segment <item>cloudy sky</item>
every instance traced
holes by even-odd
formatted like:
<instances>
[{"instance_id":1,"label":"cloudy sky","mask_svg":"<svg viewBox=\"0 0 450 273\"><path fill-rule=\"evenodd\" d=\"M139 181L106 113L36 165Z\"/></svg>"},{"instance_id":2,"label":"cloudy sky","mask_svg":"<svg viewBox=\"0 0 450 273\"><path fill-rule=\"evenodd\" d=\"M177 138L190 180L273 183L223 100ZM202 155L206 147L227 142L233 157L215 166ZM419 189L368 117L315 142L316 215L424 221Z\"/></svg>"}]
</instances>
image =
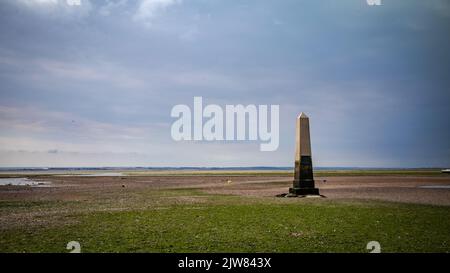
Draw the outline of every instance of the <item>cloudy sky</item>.
<instances>
[{"instance_id":1,"label":"cloudy sky","mask_svg":"<svg viewBox=\"0 0 450 273\"><path fill-rule=\"evenodd\" d=\"M365 0L258 0L239 1L235 0L82 0L80 6L69 6L66 0L1 0L0 9L0 166L293 166L295 117L302 111L310 115L314 166L403 167L449 167L450 160L450 2L445 0L382 0L382 6L368 6ZM193 96L202 96L205 104L280 104L280 146L276 152L259 152L259 142L251 141L231 142L174 142L169 133L174 120L169 114L175 104L193 105Z\"/></svg>"}]
</instances>

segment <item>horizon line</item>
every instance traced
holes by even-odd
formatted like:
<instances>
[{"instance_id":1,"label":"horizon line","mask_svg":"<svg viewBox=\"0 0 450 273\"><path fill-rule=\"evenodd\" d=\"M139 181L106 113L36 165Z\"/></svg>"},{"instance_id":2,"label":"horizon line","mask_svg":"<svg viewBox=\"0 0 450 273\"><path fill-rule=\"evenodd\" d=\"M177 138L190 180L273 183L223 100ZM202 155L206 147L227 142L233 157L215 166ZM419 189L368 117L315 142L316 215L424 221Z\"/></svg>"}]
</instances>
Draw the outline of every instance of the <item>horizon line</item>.
<instances>
[{"instance_id":1,"label":"horizon line","mask_svg":"<svg viewBox=\"0 0 450 273\"><path fill-rule=\"evenodd\" d=\"M52 166L34 167L12 166L4 167L0 166L0 170L42 170L83 169L87 170L92 169L100 170L104 170L137 169L151 169L155 170L162 169L189 169L193 170L200 169L213 169L234 170L241 169L239 170L259 169L288 170L293 170L295 167L285 166L252 166L236 167L238 166L226 167L212 166L208 167L204 166L163 166L159 167L149 166L68 166L50 167ZM372 170L407 169L445 169L449 167L438 166L428 167L422 166L424 167L373 167L341 166L318 166L312 168L317 169L361 169Z\"/></svg>"}]
</instances>

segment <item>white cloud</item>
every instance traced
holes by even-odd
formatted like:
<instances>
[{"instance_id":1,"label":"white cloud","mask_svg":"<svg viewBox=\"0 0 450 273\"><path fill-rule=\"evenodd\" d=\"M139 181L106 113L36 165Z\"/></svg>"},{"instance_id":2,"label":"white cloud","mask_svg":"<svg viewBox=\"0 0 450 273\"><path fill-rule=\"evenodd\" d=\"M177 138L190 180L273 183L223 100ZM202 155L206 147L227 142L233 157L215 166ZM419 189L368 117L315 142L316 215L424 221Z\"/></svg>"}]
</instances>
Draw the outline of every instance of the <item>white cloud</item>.
<instances>
[{"instance_id":1,"label":"white cloud","mask_svg":"<svg viewBox=\"0 0 450 273\"><path fill-rule=\"evenodd\" d=\"M159 125L148 123L143 123L131 125L124 125L94 120L75 114L66 112L46 110L34 107L14 107L0 106L0 127L2 130L0 133L0 150L5 150L46 151L55 149L63 151L92 152L92 151L99 152L135 152L145 150L150 150L155 147L147 142L156 136L152 131L156 132L160 129Z\"/></svg>"},{"instance_id":2,"label":"white cloud","mask_svg":"<svg viewBox=\"0 0 450 273\"><path fill-rule=\"evenodd\" d=\"M107 0L106 4L100 7L98 11L100 15L105 16L110 16L113 11L115 10L124 9L126 6L128 2L128 0L117 0L115 1L111 0Z\"/></svg>"},{"instance_id":3,"label":"white cloud","mask_svg":"<svg viewBox=\"0 0 450 273\"><path fill-rule=\"evenodd\" d=\"M17 0L18 2L29 6L38 5L49 5L47 4L57 5L59 1L60 0Z\"/></svg>"},{"instance_id":4,"label":"white cloud","mask_svg":"<svg viewBox=\"0 0 450 273\"><path fill-rule=\"evenodd\" d=\"M92 9L92 5L90 0L80 0L80 5L70 5L68 0L7 0L12 4L18 6L23 7L33 12L44 15L48 16L64 18L68 18L68 16L82 17L88 15Z\"/></svg>"},{"instance_id":5,"label":"white cloud","mask_svg":"<svg viewBox=\"0 0 450 273\"><path fill-rule=\"evenodd\" d=\"M285 23L281 20L277 19L273 19L272 21L274 25L280 26L278 25L284 25Z\"/></svg>"},{"instance_id":6,"label":"white cloud","mask_svg":"<svg viewBox=\"0 0 450 273\"><path fill-rule=\"evenodd\" d=\"M181 0L141 0L138 6L138 8L133 18L136 21L142 22L146 24L147 26L151 26L152 22L155 16L156 17L159 12L163 12L165 10L170 6L181 3Z\"/></svg>"},{"instance_id":7,"label":"white cloud","mask_svg":"<svg viewBox=\"0 0 450 273\"><path fill-rule=\"evenodd\" d=\"M197 37L200 33L199 29L197 26L193 26L189 28L186 31L180 35L180 40L184 41L185 42L191 42L195 41Z\"/></svg>"},{"instance_id":8,"label":"white cloud","mask_svg":"<svg viewBox=\"0 0 450 273\"><path fill-rule=\"evenodd\" d=\"M55 60L39 59L34 64L39 68L41 75L46 74L52 79L58 78L77 81L94 82L94 81L98 82L109 83L119 87L128 88L143 88L146 84L145 78L137 76L126 69L111 63L103 62L96 62L94 61L86 64L62 62Z\"/></svg>"},{"instance_id":9,"label":"white cloud","mask_svg":"<svg viewBox=\"0 0 450 273\"><path fill-rule=\"evenodd\" d=\"M103 16L109 16L114 12L123 13L131 17L136 22L142 23L147 26L151 26L158 15L164 12L170 7L182 3L182 0L140 0L136 1L120 0L107 0L101 3L89 0L80 0L81 4L79 5L70 5L68 1L72 0L6 0L11 4L27 10L34 13L48 16L66 19L72 17L82 17L93 14ZM128 8L135 5L135 9L130 15Z\"/></svg>"},{"instance_id":10,"label":"white cloud","mask_svg":"<svg viewBox=\"0 0 450 273\"><path fill-rule=\"evenodd\" d=\"M36 84L40 83L46 85L53 83L58 79L66 82L87 82L91 83L95 82L103 84L110 84L122 88L141 89L147 86L148 80L148 76L131 69L109 62L91 59L87 62L69 62L55 59L37 58L31 58L6 51L0 49L0 65L21 72L20 74L16 74L11 76L21 78L26 74L28 81L32 81Z\"/></svg>"},{"instance_id":11,"label":"white cloud","mask_svg":"<svg viewBox=\"0 0 450 273\"><path fill-rule=\"evenodd\" d=\"M174 142L170 136L170 124L145 123L121 125L84 118L75 114L38 108L0 106L0 166L21 166L26 167L61 166L216 166L285 165L290 162L291 157L286 157L283 152L274 153L270 158L261 156L253 157L258 149L258 143L184 142ZM194 159L191 154L197 154ZM204 152L198 154L199 149Z\"/></svg>"}]
</instances>

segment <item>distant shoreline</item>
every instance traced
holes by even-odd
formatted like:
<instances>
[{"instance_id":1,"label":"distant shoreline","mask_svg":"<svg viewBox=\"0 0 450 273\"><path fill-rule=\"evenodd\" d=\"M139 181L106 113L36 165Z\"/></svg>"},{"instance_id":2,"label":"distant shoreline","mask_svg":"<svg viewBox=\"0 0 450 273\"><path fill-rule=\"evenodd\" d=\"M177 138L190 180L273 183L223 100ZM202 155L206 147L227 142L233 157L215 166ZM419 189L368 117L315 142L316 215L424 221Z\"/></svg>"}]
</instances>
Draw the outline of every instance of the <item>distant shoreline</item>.
<instances>
[{"instance_id":1,"label":"distant shoreline","mask_svg":"<svg viewBox=\"0 0 450 273\"><path fill-rule=\"evenodd\" d=\"M185 171L257 171L293 171L293 167L283 167L261 166L256 166L254 167L0 167L0 172L19 171L146 171L144 170L153 171L178 171L176 170ZM410 168L406 167L394 167L390 168L384 167L314 167L314 170L318 171L323 170L337 171L341 170L348 171L354 170L359 171L367 170L368 171L378 171L401 170L441 170L447 167L414 167Z\"/></svg>"},{"instance_id":2,"label":"distant shoreline","mask_svg":"<svg viewBox=\"0 0 450 273\"><path fill-rule=\"evenodd\" d=\"M66 168L63 167L59 168L0 168L0 177L22 177L45 176L256 176L291 177L293 174L293 168L289 167L206 167L201 168L197 167L106 167L102 168L98 167L80 167ZM318 167L314 169L314 177L341 176L437 176L444 176L449 175L442 172L443 168L368 168L346 167Z\"/></svg>"}]
</instances>

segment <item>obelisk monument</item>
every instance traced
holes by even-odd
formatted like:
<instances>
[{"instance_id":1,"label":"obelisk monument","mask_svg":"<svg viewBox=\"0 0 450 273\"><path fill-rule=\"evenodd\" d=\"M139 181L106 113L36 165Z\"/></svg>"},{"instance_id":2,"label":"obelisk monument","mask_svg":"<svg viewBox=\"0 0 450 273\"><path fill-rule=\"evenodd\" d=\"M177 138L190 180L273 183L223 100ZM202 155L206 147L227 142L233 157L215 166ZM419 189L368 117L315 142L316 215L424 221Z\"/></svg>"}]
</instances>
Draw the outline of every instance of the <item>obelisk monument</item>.
<instances>
[{"instance_id":1,"label":"obelisk monument","mask_svg":"<svg viewBox=\"0 0 450 273\"><path fill-rule=\"evenodd\" d=\"M295 172L294 176L293 187L289 189L289 193L293 195L301 196L314 195L319 195L319 189L315 187L313 175L311 147L310 135L309 120L308 116L302 112L297 118L296 127L296 140L295 163Z\"/></svg>"}]
</instances>

